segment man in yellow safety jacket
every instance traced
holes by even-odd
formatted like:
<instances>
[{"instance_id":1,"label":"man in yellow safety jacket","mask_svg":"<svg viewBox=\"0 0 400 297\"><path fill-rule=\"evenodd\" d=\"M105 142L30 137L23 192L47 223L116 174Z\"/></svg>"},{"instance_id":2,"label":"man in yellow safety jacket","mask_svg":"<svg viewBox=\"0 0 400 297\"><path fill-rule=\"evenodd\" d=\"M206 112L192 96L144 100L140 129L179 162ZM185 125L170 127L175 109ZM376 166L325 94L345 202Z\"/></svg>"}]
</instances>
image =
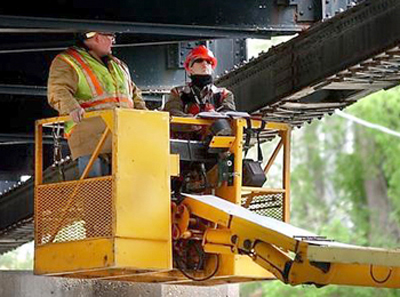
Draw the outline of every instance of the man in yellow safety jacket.
<instances>
[{"instance_id":1,"label":"man in yellow safety jacket","mask_svg":"<svg viewBox=\"0 0 400 297\"><path fill-rule=\"evenodd\" d=\"M80 35L76 46L71 47L56 56L51 65L48 82L48 100L50 105L62 115L70 115L71 121L65 123L65 132L73 159L78 159L79 167L82 172L97 144L105 128L105 124L99 117L83 119L84 112L116 108L129 108L146 109L141 93L131 79L127 65L115 57L111 53L112 46L115 42L115 34L103 32L87 32ZM90 176L104 175L109 173L109 169L105 168L99 158L94 165ZM103 156L111 151L111 140L108 139L101 152Z\"/></svg>"}]
</instances>

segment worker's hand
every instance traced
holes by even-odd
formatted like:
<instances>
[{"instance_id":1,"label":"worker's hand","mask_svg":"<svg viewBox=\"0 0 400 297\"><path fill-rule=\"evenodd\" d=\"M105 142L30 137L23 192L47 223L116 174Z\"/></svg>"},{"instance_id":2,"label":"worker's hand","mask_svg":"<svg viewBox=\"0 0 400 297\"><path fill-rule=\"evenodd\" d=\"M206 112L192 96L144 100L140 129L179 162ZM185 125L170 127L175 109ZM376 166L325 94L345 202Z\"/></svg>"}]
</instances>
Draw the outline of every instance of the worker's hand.
<instances>
[{"instance_id":1,"label":"worker's hand","mask_svg":"<svg viewBox=\"0 0 400 297\"><path fill-rule=\"evenodd\" d=\"M69 114L72 119L75 123L79 123L82 119L85 112L86 111L82 108L80 107L74 110Z\"/></svg>"}]
</instances>

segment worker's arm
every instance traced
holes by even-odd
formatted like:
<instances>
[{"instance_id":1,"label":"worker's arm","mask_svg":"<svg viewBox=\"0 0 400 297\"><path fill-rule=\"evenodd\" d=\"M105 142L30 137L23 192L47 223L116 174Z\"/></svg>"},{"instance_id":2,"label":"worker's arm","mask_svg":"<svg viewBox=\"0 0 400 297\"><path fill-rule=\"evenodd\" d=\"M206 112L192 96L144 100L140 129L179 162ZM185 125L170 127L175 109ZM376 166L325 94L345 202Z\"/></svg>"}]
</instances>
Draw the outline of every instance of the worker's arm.
<instances>
[{"instance_id":1,"label":"worker's arm","mask_svg":"<svg viewBox=\"0 0 400 297\"><path fill-rule=\"evenodd\" d=\"M143 101L141 90L134 84L132 80L131 79L132 93L132 97L135 110L136 109L138 109L147 110L147 108L144 99Z\"/></svg>"},{"instance_id":2,"label":"worker's arm","mask_svg":"<svg viewBox=\"0 0 400 297\"><path fill-rule=\"evenodd\" d=\"M222 97L223 95L221 107L217 108L217 111L222 112L232 111L236 111L235 101L234 100L234 96L232 92L224 88L222 91Z\"/></svg>"},{"instance_id":3,"label":"worker's arm","mask_svg":"<svg viewBox=\"0 0 400 297\"><path fill-rule=\"evenodd\" d=\"M171 90L171 91L167 101L165 105L164 110L169 112L172 116L185 117L194 117L190 114L188 114L184 112L184 106L183 102L180 97L179 92L176 88L175 88Z\"/></svg>"},{"instance_id":4,"label":"worker's arm","mask_svg":"<svg viewBox=\"0 0 400 297\"><path fill-rule=\"evenodd\" d=\"M67 62L63 60L59 57L56 57L53 61L51 65L49 73L48 86L48 101L51 107L52 107L58 111L60 115L65 115L69 114L74 111L81 109L79 104L73 95L76 91L78 86L78 76L74 69Z\"/></svg>"}]
</instances>

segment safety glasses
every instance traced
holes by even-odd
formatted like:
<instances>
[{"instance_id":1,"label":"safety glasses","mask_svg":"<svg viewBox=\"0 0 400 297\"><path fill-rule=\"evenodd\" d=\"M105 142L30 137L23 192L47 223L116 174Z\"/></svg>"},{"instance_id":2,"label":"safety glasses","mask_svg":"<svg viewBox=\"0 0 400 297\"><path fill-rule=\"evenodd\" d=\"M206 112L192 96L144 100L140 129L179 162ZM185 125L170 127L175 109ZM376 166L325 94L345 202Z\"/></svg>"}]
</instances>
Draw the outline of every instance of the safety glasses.
<instances>
[{"instance_id":1,"label":"safety glasses","mask_svg":"<svg viewBox=\"0 0 400 297\"><path fill-rule=\"evenodd\" d=\"M203 63L204 61L208 63L208 64L212 64L212 62L210 60L201 58L196 58L198 59L193 60L191 64L192 65L196 63Z\"/></svg>"},{"instance_id":2,"label":"safety glasses","mask_svg":"<svg viewBox=\"0 0 400 297\"><path fill-rule=\"evenodd\" d=\"M115 40L116 36L116 34L107 32L98 32L98 34L112 38Z\"/></svg>"},{"instance_id":3,"label":"safety glasses","mask_svg":"<svg viewBox=\"0 0 400 297\"><path fill-rule=\"evenodd\" d=\"M117 36L113 33L107 32L88 32L86 33L85 34L85 38L88 39L92 38L93 37L97 34L108 37L114 40L112 41L115 41L116 37Z\"/></svg>"}]
</instances>

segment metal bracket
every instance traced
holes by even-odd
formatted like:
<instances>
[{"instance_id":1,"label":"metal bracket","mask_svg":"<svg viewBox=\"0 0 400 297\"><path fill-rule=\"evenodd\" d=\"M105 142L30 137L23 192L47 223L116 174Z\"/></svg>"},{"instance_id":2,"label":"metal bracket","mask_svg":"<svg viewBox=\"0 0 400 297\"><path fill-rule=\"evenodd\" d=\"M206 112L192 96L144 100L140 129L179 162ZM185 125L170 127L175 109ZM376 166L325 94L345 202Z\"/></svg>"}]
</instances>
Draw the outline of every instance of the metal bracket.
<instances>
[{"instance_id":1,"label":"metal bracket","mask_svg":"<svg viewBox=\"0 0 400 297\"><path fill-rule=\"evenodd\" d=\"M289 5L297 5L297 22L315 22L322 19L329 18L355 5L358 0L289 0ZM278 4L283 5L285 1L281 0L278 0Z\"/></svg>"},{"instance_id":2,"label":"metal bracket","mask_svg":"<svg viewBox=\"0 0 400 297\"><path fill-rule=\"evenodd\" d=\"M326 1L324 0L290 0L290 5L296 5L297 7L297 11L296 18L297 22L315 22L321 19L322 15L322 3L320 3Z\"/></svg>"},{"instance_id":3,"label":"metal bracket","mask_svg":"<svg viewBox=\"0 0 400 297\"><path fill-rule=\"evenodd\" d=\"M322 0L322 18L324 19L332 17L339 13L340 13L353 6L357 4L357 0Z\"/></svg>"},{"instance_id":4,"label":"metal bracket","mask_svg":"<svg viewBox=\"0 0 400 297\"><path fill-rule=\"evenodd\" d=\"M167 49L167 65L168 69L182 69L184 68L184 64L185 58L189 52L190 50L199 45L207 45L207 41L194 41L192 42L180 42L177 44L173 44L168 46Z\"/></svg>"}]
</instances>

